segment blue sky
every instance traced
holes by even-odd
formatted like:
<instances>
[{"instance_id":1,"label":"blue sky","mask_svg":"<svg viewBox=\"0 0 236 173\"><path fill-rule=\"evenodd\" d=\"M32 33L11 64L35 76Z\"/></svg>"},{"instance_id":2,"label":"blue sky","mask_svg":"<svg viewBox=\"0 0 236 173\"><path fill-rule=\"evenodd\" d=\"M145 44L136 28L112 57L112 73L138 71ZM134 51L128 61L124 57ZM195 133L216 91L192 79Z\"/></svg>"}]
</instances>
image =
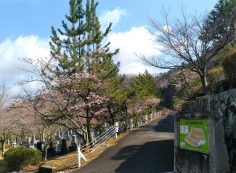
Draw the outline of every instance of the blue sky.
<instances>
[{"instance_id":1,"label":"blue sky","mask_svg":"<svg viewBox=\"0 0 236 173\"><path fill-rule=\"evenodd\" d=\"M50 36L50 26L60 26L60 23L64 16L68 11L68 0L0 0L0 19L1 23L0 42L7 38L15 39L20 35L35 35L46 38ZM105 12L113 10L117 8L124 9L126 13L125 17L120 20L119 25L113 28L113 31L125 31L129 30L132 26L139 26L148 25L148 17L154 18L156 19L160 18L160 12L163 7L169 10L172 16L179 16L179 11L183 3L183 5L188 14L193 14L197 12L199 14L204 14L211 9L217 1L215 0L99 0L98 15L100 15Z\"/></svg>"},{"instance_id":2,"label":"blue sky","mask_svg":"<svg viewBox=\"0 0 236 173\"><path fill-rule=\"evenodd\" d=\"M121 63L120 73L137 73L142 72L146 69L153 73L157 73L161 71L145 66L135 54L141 54L147 56L159 56L158 43L154 42L154 37L148 32L149 24L149 17L158 21L161 20L161 10L164 8L168 10L172 20L180 16L182 5L186 14L192 15L196 14L201 15L207 14L213 8L217 1L218 0L99 0L98 12L97 12L103 26L107 25L111 21L113 24L112 32L107 39L111 42L111 49L120 48L120 54L113 58ZM17 60L20 58L31 58L35 59L47 57L49 53L48 43L51 31L51 26L60 27L61 21L68 12L68 4L69 0L0 0L0 20L1 24L0 31L0 81L5 81L8 83L15 83L19 80L24 79L27 75L24 71L20 70L26 66Z\"/></svg>"}]
</instances>

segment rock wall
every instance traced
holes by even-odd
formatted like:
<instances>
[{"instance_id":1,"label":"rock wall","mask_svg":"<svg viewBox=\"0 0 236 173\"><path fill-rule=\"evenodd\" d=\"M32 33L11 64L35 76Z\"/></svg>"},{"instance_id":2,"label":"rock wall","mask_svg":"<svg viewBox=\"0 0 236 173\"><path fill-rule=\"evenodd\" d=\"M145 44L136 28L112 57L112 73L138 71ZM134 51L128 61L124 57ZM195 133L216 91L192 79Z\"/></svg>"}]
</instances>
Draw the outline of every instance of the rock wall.
<instances>
[{"instance_id":1,"label":"rock wall","mask_svg":"<svg viewBox=\"0 0 236 173\"><path fill-rule=\"evenodd\" d=\"M177 116L176 121L176 149L175 156L176 164L175 166L176 172L212 172L217 173L232 172L236 172L236 89L220 93L215 95L205 96L197 99L197 100L188 102L183 105L182 110ZM186 150L186 151L179 149L178 138L179 131L178 122L178 118L183 115L187 118L191 119L202 117L208 118L209 122L209 131L210 153L209 155L205 155L201 153L198 153Z\"/></svg>"}]
</instances>

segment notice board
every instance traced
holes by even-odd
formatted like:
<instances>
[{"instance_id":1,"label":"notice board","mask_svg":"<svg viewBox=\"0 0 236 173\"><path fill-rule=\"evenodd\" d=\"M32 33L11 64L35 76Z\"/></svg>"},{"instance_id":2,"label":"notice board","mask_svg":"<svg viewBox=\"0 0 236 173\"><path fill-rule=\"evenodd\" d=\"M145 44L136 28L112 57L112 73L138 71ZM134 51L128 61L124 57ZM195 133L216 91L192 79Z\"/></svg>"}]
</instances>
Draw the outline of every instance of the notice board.
<instances>
[{"instance_id":1,"label":"notice board","mask_svg":"<svg viewBox=\"0 0 236 173\"><path fill-rule=\"evenodd\" d=\"M200 152L205 153L209 153L209 146L208 119L179 119L179 128L180 126L179 132L180 132L179 136L179 140L180 144L179 145L181 149L185 149Z\"/></svg>"}]
</instances>

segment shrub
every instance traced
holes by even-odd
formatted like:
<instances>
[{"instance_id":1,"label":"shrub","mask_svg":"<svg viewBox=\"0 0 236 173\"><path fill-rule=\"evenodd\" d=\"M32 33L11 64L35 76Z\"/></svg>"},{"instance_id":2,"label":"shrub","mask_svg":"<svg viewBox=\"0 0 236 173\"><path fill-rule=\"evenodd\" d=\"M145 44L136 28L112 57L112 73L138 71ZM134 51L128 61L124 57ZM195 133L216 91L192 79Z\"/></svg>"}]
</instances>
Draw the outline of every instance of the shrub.
<instances>
[{"instance_id":1,"label":"shrub","mask_svg":"<svg viewBox=\"0 0 236 173\"><path fill-rule=\"evenodd\" d=\"M224 56L223 63L224 70L226 77L231 85L234 86L236 86L236 47L229 49L228 53Z\"/></svg>"},{"instance_id":2,"label":"shrub","mask_svg":"<svg viewBox=\"0 0 236 173\"><path fill-rule=\"evenodd\" d=\"M184 83L181 89L177 92L177 97L178 97L183 100L186 99L191 99L196 97L197 95L201 90L202 85L201 84L201 80L198 78L192 80L188 82Z\"/></svg>"},{"instance_id":3,"label":"shrub","mask_svg":"<svg viewBox=\"0 0 236 173\"><path fill-rule=\"evenodd\" d=\"M224 74L224 70L222 66L217 66L213 68L208 71L208 80L211 85L213 85L220 81L224 80L225 78Z\"/></svg>"},{"instance_id":4,"label":"shrub","mask_svg":"<svg viewBox=\"0 0 236 173\"><path fill-rule=\"evenodd\" d=\"M16 170L18 171L24 167L24 166L31 165L36 165L40 163L38 162L42 159L42 155L40 151L35 149L25 148L10 148L5 154L5 159L7 163L8 168L12 170Z\"/></svg>"}]
</instances>

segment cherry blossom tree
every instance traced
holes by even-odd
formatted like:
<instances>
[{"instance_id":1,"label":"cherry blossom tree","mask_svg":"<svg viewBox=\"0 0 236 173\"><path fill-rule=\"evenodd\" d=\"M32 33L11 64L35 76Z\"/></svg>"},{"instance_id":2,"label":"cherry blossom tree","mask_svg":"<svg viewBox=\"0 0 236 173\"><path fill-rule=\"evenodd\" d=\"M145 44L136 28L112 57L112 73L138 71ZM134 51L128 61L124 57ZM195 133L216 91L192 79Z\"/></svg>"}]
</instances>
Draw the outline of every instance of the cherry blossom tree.
<instances>
[{"instance_id":1,"label":"cherry blossom tree","mask_svg":"<svg viewBox=\"0 0 236 173\"><path fill-rule=\"evenodd\" d=\"M50 43L51 55L49 59L35 63L30 60L26 61L33 67L34 79L22 82L21 83L23 86L36 81L41 83L42 88L35 93L31 93L25 87L25 104L33 108L36 114L46 121L72 129L86 141L92 141L91 127L98 117L107 113L107 109L106 104L109 99L109 90L113 85L112 83L117 82L118 70L119 72L118 64L113 63L112 56L118 53L118 49L113 52L109 50L109 43L104 43L103 40L107 36L111 29L111 23L103 33L100 29L100 23L96 14L97 3L93 0L86 0L86 4L81 0L70 0L70 13L66 17L66 21L62 21L62 29L56 29L52 26L52 34Z\"/></svg>"}]
</instances>

